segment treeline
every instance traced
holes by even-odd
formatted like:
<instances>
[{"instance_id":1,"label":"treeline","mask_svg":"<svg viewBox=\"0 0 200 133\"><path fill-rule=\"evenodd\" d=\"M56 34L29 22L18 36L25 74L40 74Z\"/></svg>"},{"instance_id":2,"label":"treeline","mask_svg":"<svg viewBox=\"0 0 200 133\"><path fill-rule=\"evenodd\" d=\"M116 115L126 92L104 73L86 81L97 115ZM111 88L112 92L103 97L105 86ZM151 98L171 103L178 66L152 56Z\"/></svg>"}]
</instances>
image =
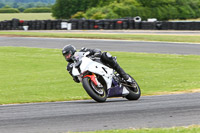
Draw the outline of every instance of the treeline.
<instances>
[{"instance_id":1,"label":"treeline","mask_svg":"<svg viewBox=\"0 0 200 133\"><path fill-rule=\"evenodd\" d=\"M56 0L56 2L52 9L53 16L60 19L78 18L95 19L112 19L123 18L139 16L144 20L148 18L156 18L159 20L180 19L199 18L200 16L200 0Z\"/></svg>"},{"instance_id":2,"label":"treeline","mask_svg":"<svg viewBox=\"0 0 200 133\"><path fill-rule=\"evenodd\" d=\"M23 11L29 8L40 8L44 7L47 8L51 8L52 6L55 2L55 0L0 0L0 8L0 9L2 13L4 11L6 12L8 10L9 13L11 10L15 11L13 10L18 10L20 12L25 12ZM15 9L4 9L9 7L9 8L13 8ZM5 8L3 9L1 9L1 8Z\"/></svg>"},{"instance_id":3,"label":"treeline","mask_svg":"<svg viewBox=\"0 0 200 133\"><path fill-rule=\"evenodd\" d=\"M80 11L82 12L86 12L89 9L93 7L102 7L106 5L108 5L113 2L117 0L56 0L56 2L52 8L52 12L54 17L60 19L67 19L72 18L70 17Z\"/></svg>"},{"instance_id":4,"label":"treeline","mask_svg":"<svg viewBox=\"0 0 200 133\"><path fill-rule=\"evenodd\" d=\"M14 2L21 3L27 3L36 2L49 3L55 3L56 0L0 0L0 2L5 3L9 2L14 3Z\"/></svg>"},{"instance_id":5,"label":"treeline","mask_svg":"<svg viewBox=\"0 0 200 133\"><path fill-rule=\"evenodd\" d=\"M51 8L43 7L39 8L28 8L24 10L23 9L23 13L51 13ZM5 8L0 8L0 13L19 13L21 12L17 9L16 8L4 7Z\"/></svg>"}]
</instances>

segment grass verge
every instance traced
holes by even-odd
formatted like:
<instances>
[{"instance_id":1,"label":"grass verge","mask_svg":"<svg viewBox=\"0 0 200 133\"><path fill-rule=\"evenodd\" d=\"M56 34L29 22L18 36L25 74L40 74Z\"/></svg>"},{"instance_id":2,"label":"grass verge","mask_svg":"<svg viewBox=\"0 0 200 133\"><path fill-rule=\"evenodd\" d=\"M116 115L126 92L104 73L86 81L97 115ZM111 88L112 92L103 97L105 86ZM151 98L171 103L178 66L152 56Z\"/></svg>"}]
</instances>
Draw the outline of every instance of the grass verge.
<instances>
[{"instance_id":1,"label":"grass verge","mask_svg":"<svg viewBox=\"0 0 200 133\"><path fill-rule=\"evenodd\" d=\"M182 127L166 128L159 128L143 129L133 129L117 130L111 130L99 131L83 132L80 133L199 133L200 131L200 126L194 125L196 126Z\"/></svg>"},{"instance_id":2,"label":"grass verge","mask_svg":"<svg viewBox=\"0 0 200 133\"><path fill-rule=\"evenodd\" d=\"M25 48L21 47L0 47L0 104L21 103L37 102L56 101L72 100L83 99L89 99L89 96L85 92L80 84L74 83L71 77L65 69L67 64L62 55L60 49ZM138 82L142 90L142 95L152 95L158 93L166 93L183 91L184 92L193 91L191 90L200 88L200 56L194 55L175 55L155 54L139 53L117 52L111 52L113 55L118 57L118 61L120 65L124 68L126 72L132 75Z\"/></svg>"},{"instance_id":3,"label":"grass verge","mask_svg":"<svg viewBox=\"0 0 200 133\"><path fill-rule=\"evenodd\" d=\"M0 13L0 21L9 20L13 20L11 19L16 18L22 20L43 20L54 19L51 15L51 13Z\"/></svg>"},{"instance_id":4,"label":"grass verge","mask_svg":"<svg viewBox=\"0 0 200 133\"><path fill-rule=\"evenodd\" d=\"M154 41L173 42L187 42L196 43L200 43L200 36L198 35L148 35L142 34L144 35L132 34L118 34L108 33L110 34L102 33L64 33L50 33L38 32L26 31L28 32L21 31L15 32L17 31L0 31L0 35L20 36L33 37L47 37L66 38L79 38L98 39L108 39L127 40L135 40L150 41Z\"/></svg>"}]
</instances>

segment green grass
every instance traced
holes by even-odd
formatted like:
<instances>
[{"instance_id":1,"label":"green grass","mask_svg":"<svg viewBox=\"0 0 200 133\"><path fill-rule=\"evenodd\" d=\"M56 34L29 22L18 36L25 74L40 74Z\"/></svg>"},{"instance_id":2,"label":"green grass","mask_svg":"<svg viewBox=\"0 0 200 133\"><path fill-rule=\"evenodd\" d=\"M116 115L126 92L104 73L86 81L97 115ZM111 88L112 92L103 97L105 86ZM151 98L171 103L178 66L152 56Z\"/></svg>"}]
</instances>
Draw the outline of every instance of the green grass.
<instances>
[{"instance_id":1,"label":"green grass","mask_svg":"<svg viewBox=\"0 0 200 133\"><path fill-rule=\"evenodd\" d=\"M85 92L81 85L81 84L74 83L71 77L66 70L67 63L62 56L61 49L50 49L34 48L12 47L0 47L0 104L17 103L37 102L56 101L72 100L81 99L88 99L89 97ZM133 76L138 82L142 90L142 95L150 95L155 94L159 92L165 92L188 91L192 89L196 89L200 88L200 56L192 55L175 55L155 54L139 53L117 52L111 52L113 55L118 57L118 61L125 70L127 72Z\"/></svg>"},{"instance_id":2,"label":"green grass","mask_svg":"<svg viewBox=\"0 0 200 133\"><path fill-rule=\"evenodd\" d=\"M111 130L99 131L83 132L80 133L199 133L200 131L200 127L198 126L191 126L187 127L183 127L167 128L160 128L144 129L133 129L117 130Z\"/></svg>"},{"instance_id":3,"label":"green grass","mask_svg":"<svg viewBox=\"0 0 200 133\"><path fill-rule=\"evenodd\" d=\"M200 36L198 35L148 35L142 34L144 35L132 34L109 34L103 33L105 34L97 33L93 34L93 33L56 33L50 32L52 33L42 32L23 31L17 31L19 32L13 31L0 31L0 35L6 35L25 36L29 36L40 37L44 37L69 38L82 38L101 39L108 39L133 40L153 41L176 42L187 42L196 43L200 43Z\"/></svg>"},{"instance_id":4,"label":"green grass","mask_svg":"<svg viewBox=\"0 0 200 133\"><path fill-rule=\"evenodd\" d=\"M71 78L65 69L66 67L66 63L61 55L61 50L51 49L24 48L6 47L0 47L0 90L0 104L15 103L19 103L49 101L71 100L87 98L87 96L81 88L80 85L76 85L72 82Z\"/></svg>"},{"instance_id":5,"label":"green grass","mask_svg":"<svg viewBox=\"0 0 200 133\"><path fill-rule=\"evenodd\" d=\"M9 20L13 20L11 19L16 18L22 20L41 20L54 19L51 15L51 13L0 13L0 21Z\"/></svg>"}]
</instances>

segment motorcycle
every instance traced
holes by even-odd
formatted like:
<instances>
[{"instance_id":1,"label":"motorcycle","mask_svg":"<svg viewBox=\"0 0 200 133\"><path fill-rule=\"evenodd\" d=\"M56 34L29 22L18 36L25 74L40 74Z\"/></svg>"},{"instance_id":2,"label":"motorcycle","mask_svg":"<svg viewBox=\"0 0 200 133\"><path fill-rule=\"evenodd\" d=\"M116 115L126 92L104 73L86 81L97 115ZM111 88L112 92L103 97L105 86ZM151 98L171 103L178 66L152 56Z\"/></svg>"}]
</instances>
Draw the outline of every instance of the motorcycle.
<instances>
[{"instance_id":1,"label":"motorcycle","mask_svg":"<svg viewBox=\"0 0 200 133\"><path fill-rule=\"evenodd\" d=\"M124 97L129 100L137 100L139 99L141 95L141 91L139 86L135 80L129 75L132 78L136 85L134 88L130 85L116 72L111 68L108 66L103 64L100 59L99 57L89 56L88 57L89 52L83 53L85 52L76 52L74 55L75 64L74 62L73 66L72 73L73 76L77 76L83 87L88 94L91 98L98 102L105 102L107 98L114 97Z\"/></svg>"}]
</instances>

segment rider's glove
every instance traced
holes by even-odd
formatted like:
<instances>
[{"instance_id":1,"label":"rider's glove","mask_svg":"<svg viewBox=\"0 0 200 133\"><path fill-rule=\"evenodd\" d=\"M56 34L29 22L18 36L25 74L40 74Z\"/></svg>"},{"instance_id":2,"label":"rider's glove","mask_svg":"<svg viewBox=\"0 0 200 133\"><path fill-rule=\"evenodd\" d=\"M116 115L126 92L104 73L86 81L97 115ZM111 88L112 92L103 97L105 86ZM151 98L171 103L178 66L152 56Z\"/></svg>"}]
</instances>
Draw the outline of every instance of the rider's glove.
<instances>
[{"instance_id":1,"label":"rider's glove","mask_svg":"<svg viewBox=\"0 0 200 133\"><path fill-rule=\"evenodd\" d=\"M91 55L92 54L88 51L83 55L87 57Z\"/></svg>"},{"instance_id":2,"label":"rider's glove","mask_svg":"<svg viewBox=\"0 0 200 133\"><path fill-rule=\"evenodd\" d=\"M73 76L73 80L77 83L81 83L80 82L77 76L76 76L74 78Z\"/></svg>"},{"instance_id":3,"label":"rider's glove","mask_svg":"<svg viewBox=\"0 0 200 133\"><path fill-rule=\"evenodd\" d=\"M84 47L82 48L81 48L80 52L87 52L88 50L88 49Z\"/></svg>"}]
</instances>

